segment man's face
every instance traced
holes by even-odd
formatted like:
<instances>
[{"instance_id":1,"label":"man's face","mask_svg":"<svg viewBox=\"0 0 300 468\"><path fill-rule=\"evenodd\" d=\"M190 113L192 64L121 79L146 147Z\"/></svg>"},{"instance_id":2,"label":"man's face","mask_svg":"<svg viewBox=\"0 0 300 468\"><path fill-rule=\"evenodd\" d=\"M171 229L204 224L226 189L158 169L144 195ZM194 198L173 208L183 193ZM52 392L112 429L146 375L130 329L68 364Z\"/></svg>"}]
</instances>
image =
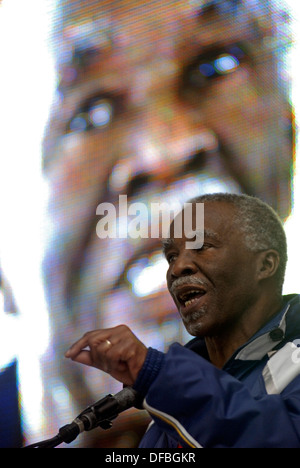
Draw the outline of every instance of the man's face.
<instances>
[{"instance_id":1,"label":"man's face","mask_svg":"<svg viewBox=\"0 0 300 468\"><path fill-rule=\"evenodd\" d=\"M244 243L242 234L239 230L235 218L235 207L225 202L206 202L205 206L204 223L204 242L202 247L198 249L192 249L186 248L187 238L175 238L171 236L171 240L166 244L165 255L169 265L167 276L168 289L178 309L184 324L189 333L196 336L209 336L216 335L237 323L252 305L256 298L257 291L255 282L256 264L256 254L248 250ZM195 212L193 218L195 222Z\"/></svg>"},{"instance_id":2,"label":"man's face","mask_svg":"<svg viewBox=\"0 0 300 468\"><path fill-rule=\"evenodd\" d=\"M61 69L61 98L54 126L58 141L48 158L53 158L54 184L62 196L76 195L79 189L82 195L97 189L100 202L104 186L109 192L107 196L112 197L121 191L130 195L133 178L142 175L159 180L157 190L161 190L170 179L179 177L179 169L188 170L187 163L192 161L199 172L205 163L205 152L214 153L211 169L221 178L231 177L241 188L264 198L269 197L273 205L283 204L274 196L280 185L269 165L275 165L275 169L287 169L282 149L287 143L284 133L288 110L278 91L274 78L275 66L270 50L264 46L269 38L268 25L258 33L243 7L229 11L200 9L196 2L163 2L140 2L132 0L121 2L106 2L100 11L95 11L98 22L84 21L76 27L66 26L65 36L73 46L73 59ZM95 28L95 37L102 37L102 43L91 46L84 38L84 32L89 28Z\"/></svg>"},{"instance_id":3,"label":"man's face","mask_svg":"<svg viewBox=\"0 0 300 468\"><path fill-rule=\"evenodd\" d=\"M89 317L93 326L106 326L129 319L136 325L144 326L145 315L154 317L161 323L171 309L169 303L153 290L143 296L136 294L128 273L136 272L154 246L151 239L99 239L96 234L96 206L102 202L118 203L118 194L127 194L129 203L142 201L147 203L189 199L200 194L215 191L247 192L261 197L285 216L289 208L289 181L291 154L286 123L288 119L288 108L274 78L276 69L271 49L271 16L265 15L263 21L258 12L242 2L217 2L222 8L204 8L206 2L166 1L102 1L101 9L82 2L82 17L78 13L65 25L64 40L71 45L65 54L61 74L60 99L54 113L46 143L45 170L50 182L51 193L50 214L53 219L53 233L48 254L48 284L51 298L58 310L66 310L66 295L76 321L76 328L85 330Z\"/></svg>"}]
</instances>

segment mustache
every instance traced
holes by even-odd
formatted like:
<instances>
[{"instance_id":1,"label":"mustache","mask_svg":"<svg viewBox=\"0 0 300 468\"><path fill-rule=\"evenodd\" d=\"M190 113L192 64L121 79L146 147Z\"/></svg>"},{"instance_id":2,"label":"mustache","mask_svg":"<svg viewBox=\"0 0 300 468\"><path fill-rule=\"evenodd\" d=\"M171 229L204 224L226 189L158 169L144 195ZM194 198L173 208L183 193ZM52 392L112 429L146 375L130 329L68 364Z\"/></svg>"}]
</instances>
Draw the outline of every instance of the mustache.
<instances>
[{"instance_id":1,"label":"mustache","mask_svg":"<svg viewBox=\"0 0 300 468\"><path fill-rule=\"evenodd\" d=\"M174 280L172 284L169 289L170 293L174 295L176 293L176 289L180 286L189 285L207 286L207 283L203 280L197 277L193 276L183 276L185 277L180 277Z\"/></svg>"}]
</instances>

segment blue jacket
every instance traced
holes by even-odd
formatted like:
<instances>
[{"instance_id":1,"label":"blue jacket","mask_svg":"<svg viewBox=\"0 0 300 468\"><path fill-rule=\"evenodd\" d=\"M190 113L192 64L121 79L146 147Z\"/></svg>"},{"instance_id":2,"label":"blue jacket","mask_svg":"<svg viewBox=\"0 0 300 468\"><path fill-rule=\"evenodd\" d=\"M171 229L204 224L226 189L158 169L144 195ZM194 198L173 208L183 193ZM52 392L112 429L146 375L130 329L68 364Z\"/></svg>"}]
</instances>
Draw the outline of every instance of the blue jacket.
<instances>
[{"instance_id":1,"label":"blue jacket","mask_svg":"<svg viewBox=\"0 0 300 468\"><path fill-rule=\"evenodd\" d=\"M140 447L149 448L203 447L208 448L300 448L300 351L297 347L300 343L300 295L284 296L284 305L281 311L249 340L235 352L222 369L217 368L209 362L204 340L196 338L189 342L185 347L174 343L166 354L150 348L143 367L133 388L145 396L144 407L153 419L141 442Z\"/></svg>"}]
</instances>

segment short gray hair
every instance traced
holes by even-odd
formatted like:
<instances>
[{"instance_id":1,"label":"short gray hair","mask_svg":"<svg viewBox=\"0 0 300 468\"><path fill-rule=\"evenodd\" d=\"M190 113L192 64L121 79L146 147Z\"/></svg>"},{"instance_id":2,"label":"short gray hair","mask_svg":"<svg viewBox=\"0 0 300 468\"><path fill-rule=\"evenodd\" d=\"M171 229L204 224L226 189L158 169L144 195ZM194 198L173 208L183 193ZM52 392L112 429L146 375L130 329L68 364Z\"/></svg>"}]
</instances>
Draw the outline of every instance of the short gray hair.
<instances>
[{"instance_id":1,"label":"short gray hair","mask_svg":"<svg viewBox=\"0 0 300 468\"><path fill-rule=\"evenodd\" d=\"M287 260L287 244L285 232L281 220L273 208L261 200L256 197L243 194L218 193L212 194L205 194L192 199L189 203L222 202L230 203L235 206L236 210L235 222L238 229L244 234L245 244L248 249L255 252L271 249L275 250L279 253L280 259L277 275L279 289L281 294L284 279Z\"/></svg>"}]
</instances>

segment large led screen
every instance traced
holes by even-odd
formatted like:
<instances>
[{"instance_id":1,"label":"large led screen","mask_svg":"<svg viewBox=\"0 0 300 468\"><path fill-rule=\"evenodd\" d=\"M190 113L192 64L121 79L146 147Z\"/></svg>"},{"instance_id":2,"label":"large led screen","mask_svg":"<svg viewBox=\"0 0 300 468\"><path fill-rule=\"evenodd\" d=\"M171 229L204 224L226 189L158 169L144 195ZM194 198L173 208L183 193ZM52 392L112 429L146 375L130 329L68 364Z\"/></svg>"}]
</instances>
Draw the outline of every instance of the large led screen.
<instances>
[{"instance_id":1,"label":"large led screen","mask_svg":"<svg viewBox=\"0 0 300 468\"><path fill-rule=\"evenodd\" d=\"M2 29L2 63L7 63L1 89L6 111L1 110L4 130L2 144L2 197L4 229L1 235L2 307L0 311L7 354L0 363L3 369L13 359L17 358L19 400L24 444L54 436L60 427L72 421L85 407L107 394L119 391L123 386L104 373L66 360L63 355L70 345L87 331L126 323L146 345L165 351L172 342L186 343L189 339L165 285L166 262L161 253L160 237L151 235L151 206L158 204L175 207L200 194L216 192L245 193L259 197L273 206L285 222L293 207L294 123L289 56L293 41L291 34L292 12L286 3L269 0L178 0L172 1L102 0L3 2L0 9ZM69 446L99 447L136 447L150 420L146 412L133 409L122 414L108 431L99 429L81 436ZM111 207L110 217L104 219L103 207Z\"/></svg>"}]
</instances>

